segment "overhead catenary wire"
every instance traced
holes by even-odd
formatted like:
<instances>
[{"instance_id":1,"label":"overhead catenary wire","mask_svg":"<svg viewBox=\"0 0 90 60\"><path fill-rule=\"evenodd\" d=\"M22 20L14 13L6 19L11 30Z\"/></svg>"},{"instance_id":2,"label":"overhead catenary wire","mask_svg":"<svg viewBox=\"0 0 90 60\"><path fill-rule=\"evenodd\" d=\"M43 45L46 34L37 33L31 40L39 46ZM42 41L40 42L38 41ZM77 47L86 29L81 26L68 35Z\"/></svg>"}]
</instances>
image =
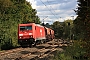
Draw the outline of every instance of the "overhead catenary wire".
<instances>
[{"instance_id":1,"label":"overhead catenary wire","mask_svg":"<svg viewBox=\"0 0 90 60\"><path fill-rule=\"evenodd\" d=\"M49 4L51 9L49 9L54 11L54 13L56 13L52 7L50 4L51 3L47 0L48 4ZM56 16L57 14L54 15ZM59 20L58 19L58 21L59 21Z\"/></svg>"},{"instance_id":2,"label":"overhead catenary wire","mask_svg":"<svg viewBox=\"0 0 90 60\"><path fill-rule=\"evenodd\" d=\"M52 15L58 19L56 16L47 6L42 0L40 0L47 8L52 14Z\"/></svg>"},{"instance_id":3,"label":"overhead catenary wire","mask_svg":"<svg viewBox=\"0 0 90 60\"><path fill-rule=\"evenodd\" d=\"M55 13L56 13L52 7L53 6L50 6L51 8L54 12ZM49 1L47 0L48 4L50 5Z\"/></svg>"}]
</instances>

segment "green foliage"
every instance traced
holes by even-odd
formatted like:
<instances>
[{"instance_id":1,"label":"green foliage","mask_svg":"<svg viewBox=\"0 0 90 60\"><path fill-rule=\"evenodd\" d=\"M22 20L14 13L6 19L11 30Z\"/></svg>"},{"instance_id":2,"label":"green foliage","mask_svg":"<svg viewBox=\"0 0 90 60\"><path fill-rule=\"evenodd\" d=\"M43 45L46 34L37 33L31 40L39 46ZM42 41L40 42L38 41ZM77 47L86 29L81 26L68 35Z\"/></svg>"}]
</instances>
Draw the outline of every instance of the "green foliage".
<instances>
[{"instance_id":1,"label":"green foliage","mask_svg":"<svg viewBox=\"0 0 90 60\"><path fill-rule=\"evenodd\" d=\"M73 46L71 46L67 47L66 52L67 50L66 54L71 56L75 56L79 57L85 55L86 51L85 53L85 50L82 45L84 42L80 41L74 41L74 42ZM71 51L71 49L72 49L72 50Z\"/></svg>"},{"instance_id":2,"label":"green foliage","mask_svg":"<svg viewBox=\"0 0 90 60\"><path fill-rule=\"evenodd\" d=\"M8 49L14 47L18 45L17 35L18 31L17 33L18 28L18 24L23 23L30 23L31 22L40 23L40 19L37 15L36 16L37 12L34 8L33 10L30 4L30 3L25 0L0 0L0 42L1 40L0 45L1 47L0 48L4 49Z\"/></svg>"},{"instance_id":3,"label":"green foliage","mask_svg":"<svg viewBox=\"0 0 90 60\"><path fill-rule=\"evenodd\" d=\"M63 34L63 38L68 39L73 39L73 33L74 35L73 27L74 29L73 20L67 19L69 20L64 21L63 30L64 30Z\"/></svg>"},{"instance_id":4,"label":"green foliage","mask_svg":"<svg viewBox=\"0 0 90 60\"><path fill-rule=\"evenodd\" d=\"M58 38L71 39L73 39L74 31L73 32L74 25L73 24L73 20L67 19L69 20L67 20L63 22L61 22L57 21L52 24L54 25L51 25L53 29L55 32L55 37Z\"/></svg>"},{"instance_id":5,"label":"green foliage","mask_svg":"<svg viewBox=\"0 0 90 60\"><path fill-rule=\"evenodd\" d=\"M90 35L89 32L90 32L89 27L90 29L90 21L89 23L90 19L90 6L89 2L90 2L89 0L78 0L78 11L77 9L76 14L79 16L75 19L74 23L75 27L76 31L75 29L76 32L75 32L78 37L77 39L82 39L83 40L87 38L88 40L89 38L88 39L89 36L87 35ZM78 30L77 31L77 29L78 29Z\"/></svg>"},{"instance_id":6,"label":"green foliage","mask_svg":"<svg viewBox=\"0 0 90 60\"><path fill-rule=\"evenodd\" d=\"M74 44L71 46L66 47L66 49L62 52L58 52L54 58L54 60L88 60L90 58L86 56L85 57L86 52L86 48L85 50L82 45L84 42L85 41L74 41Z\"/></svg>"},{"instance_id":7,"label":"green foliage","mask_svg":"<svg viewBox=\"0 0 90 60\"><path fill-rule=\"evenodd\" d=\"M61 22L57 21L53 23L52 27L55 32L55 37L57 38L61 38L63 35L63 26L59 23Z\"/></svg>"},{"instance_id":8,"label":"green foliage","mask_svg":"<svg viewBox=\"0 0 90 60\"><path fill-rule=\"evenodd\" d=\"M57 52L57 54L54 58L53 60L73 60L68 54L66 57L65 53L61 52Z\"/></svg>"},{"instance_id":9,"label":"green foliage","mask_svg":"<svg viewBox=\"0 0 90 60\"><path fill-rule=\"evenodd\" d=\"M75 27L74 31L75 29L75 35L77 40L83 40L86 44L82 46L86 46L87 50L87 55L90 56L90 50L89 52L90 48L90 3L89 5L90 1L90 0L78 0L78 8L77 6L78 10L77 9L76 14L79 16L75 19L74 23Z\"/></svg>"}]
</instances>

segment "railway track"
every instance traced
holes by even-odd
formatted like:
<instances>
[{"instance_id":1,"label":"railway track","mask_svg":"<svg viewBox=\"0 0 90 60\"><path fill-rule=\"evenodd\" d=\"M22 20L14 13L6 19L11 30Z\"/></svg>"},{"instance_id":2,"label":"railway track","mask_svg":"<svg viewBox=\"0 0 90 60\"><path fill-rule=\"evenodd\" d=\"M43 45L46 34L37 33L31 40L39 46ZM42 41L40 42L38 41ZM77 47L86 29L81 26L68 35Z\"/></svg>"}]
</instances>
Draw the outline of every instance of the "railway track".
<instances>
[{"instance_id":1,"label":"railway track","mask_svg":"<svg viewBox=\"0 0 90 60\"><path fill-rule=\"evenodd\" d=\"M63 43L63 45L61 39L58 43L58 41L51 41L44 44L37 45L36 47L28 48L30 47L24 48L18 48L6 51L7 52L1 52L0 55L0 60L38 60L47 56L51 54L49 53L51 53L57 50L63 51L63 49L57 47L60 47L64 45L64 46L68 46Z\"/></svg>"},{"instance_id":2,"label":"railway track","mask_svg":"<svg viewBox=\"0 0 90 60\"><path fill-rule=\"evenodd\" d=\"M32 52L28 54L23 55L19 57L14 58L14 60L18 60L23 59L33 60L43 58L46 56L47 56L52 52L56 50L57 49L51 48L53 49L46 49L44 48L37 51L33 52ZM28 58L25 58L26 57Z\"/></svg>"},{"instance_id":3,"label":"railway track","mask_svg":"<svg viewBox=\"0 0 90 60\"><path fill-rule=\"evenodd\" d=\"M0 56L8 54L15 52L22 50L24 49L20 47L21 48L19 48L8 50L4 52L5 51L1 52L0 51Z\"/></svg>"}]
</instances>

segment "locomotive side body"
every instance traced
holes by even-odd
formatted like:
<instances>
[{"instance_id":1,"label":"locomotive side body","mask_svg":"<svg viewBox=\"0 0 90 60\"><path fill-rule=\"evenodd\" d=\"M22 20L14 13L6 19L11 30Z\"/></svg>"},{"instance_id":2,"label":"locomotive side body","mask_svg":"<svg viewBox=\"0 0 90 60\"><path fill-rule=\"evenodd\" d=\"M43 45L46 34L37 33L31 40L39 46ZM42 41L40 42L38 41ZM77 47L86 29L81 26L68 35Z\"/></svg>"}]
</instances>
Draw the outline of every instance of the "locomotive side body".
<instances>
[{"instance_id":1,"label":"locomotive side body","mask_svg":"<svg viewBox=\"0 0 90 60\"><path fill-rule=\"evenodd\" d=\"M35 32L37 42L38 40L42 40L46 39L45 35L45 31L44 27L37 24L36 25L35 30L36 34Z\"/></svg>"}]
</instances>

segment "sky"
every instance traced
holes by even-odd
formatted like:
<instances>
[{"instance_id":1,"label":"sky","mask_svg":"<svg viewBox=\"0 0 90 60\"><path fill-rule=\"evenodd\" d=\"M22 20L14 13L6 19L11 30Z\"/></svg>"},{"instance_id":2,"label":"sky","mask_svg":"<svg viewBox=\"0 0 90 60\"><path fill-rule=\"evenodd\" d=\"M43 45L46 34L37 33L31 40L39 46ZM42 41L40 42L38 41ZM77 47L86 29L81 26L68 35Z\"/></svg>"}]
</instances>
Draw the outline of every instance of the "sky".
<instances>
[{"instance_id":1,"label":"sky","mask_svg":"<svg viewBox=\"0 0 90 60\"><path fill-rule=\"evenodd\" d=\"M75 12L74 11L77 7L77 0L25 0L31 3L30 4L32 5L32 8L37 10L37 14L40 18L40 21L43 22L44 20L44 23L48 23L51 24L56 21L62 22L68 19L70 19L74 20L77 16Z\"/></svg>"}]
</instances>

